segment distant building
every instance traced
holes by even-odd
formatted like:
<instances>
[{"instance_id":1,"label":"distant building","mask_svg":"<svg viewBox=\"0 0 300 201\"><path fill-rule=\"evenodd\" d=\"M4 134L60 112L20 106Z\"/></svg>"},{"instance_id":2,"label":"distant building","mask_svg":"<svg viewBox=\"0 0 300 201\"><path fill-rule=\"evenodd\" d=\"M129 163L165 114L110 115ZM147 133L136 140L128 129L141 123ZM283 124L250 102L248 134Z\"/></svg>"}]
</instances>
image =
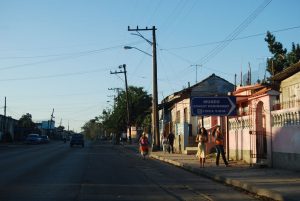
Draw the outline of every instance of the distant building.
<instances>
[{"instance_id":1,"label":"distant building","mask_svg":"<svg viewBox=\"0 0 300 201\"><path fill-rule=\"evenodd\" d=\"M224 125L222 128L225 129L225 117L213 117L191 116L191 105L190 100L191 96L228 96L228 94L234 90L234 85L222 78L213 74L200 82L192 86L172 94L163 99L159 106L160 110L160 135L168 135L172 131L175 135L175 140L174 145L176 152L180 152L182 153L187 152L187 147L196 147L195 139L197 132L198 127L203 126L209 130L218 124ZM212 147L212 141L210 141Z\"/></svg>"},{"instance_id":2,"label":"distant building","mask_svg":"<svg viewBox=\"0 0 300 201\"><path fill-rule=\"evenodd\" d=\"M15 138L15 129L17 125L18 122L19 121L10 117L6 117L2 115L0 115L0 141L7 141L14 140Z\"/></svg>"},{"instance_id":3,"label":"distant building","mask_svg":"<svg viewBox=\"0 0 300 201\"><path fill-rule=\"evenodd\" d=\"M56 128L55 127L55 121L50 122L49 120L47 121L42 121L37 123L38 128L41 129L47 130L52 129Z\"/></svg>"}]
</instances>

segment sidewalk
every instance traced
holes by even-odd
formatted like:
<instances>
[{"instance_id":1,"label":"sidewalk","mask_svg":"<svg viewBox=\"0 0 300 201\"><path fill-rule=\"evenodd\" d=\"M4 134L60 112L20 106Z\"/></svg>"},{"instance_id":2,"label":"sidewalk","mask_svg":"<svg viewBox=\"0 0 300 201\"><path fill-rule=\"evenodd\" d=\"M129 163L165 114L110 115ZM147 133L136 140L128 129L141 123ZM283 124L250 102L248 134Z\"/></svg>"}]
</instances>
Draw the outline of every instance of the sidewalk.
<instances>
[{"instance_id":1,"label":"sidewalk","mask_svg":"<svg viewBox=\"0 0 300 201\"><path fill-rule=\"evenodd\" d=\"M249 192L262 196L276 200L293 201L300 201L300 172L296 172L278 169L268 168L261 168L251 167L243 162L235 161L229 161L230 167L225 167L221 158L220 159L220 166L215 166L215 158L208 158L206 161L206 168L200 168L198 159L195 155L175 154L164 153L162 151L152 152L149 157L166 162L182 168L189 171L202 176L243 189ZM137 151L137 145L125 145L126 148Z\"/></svg>"}]
</instances>

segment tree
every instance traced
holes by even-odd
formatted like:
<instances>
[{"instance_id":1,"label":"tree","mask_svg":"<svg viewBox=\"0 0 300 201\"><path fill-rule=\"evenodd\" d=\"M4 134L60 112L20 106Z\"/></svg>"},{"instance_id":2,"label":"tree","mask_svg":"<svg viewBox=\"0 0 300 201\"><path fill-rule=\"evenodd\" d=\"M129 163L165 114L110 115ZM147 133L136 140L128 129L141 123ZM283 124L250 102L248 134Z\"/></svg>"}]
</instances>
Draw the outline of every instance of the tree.
<instances>
[{"instance_id":1,"label":"tree","mask_svg":"<svg viewBox=\"0 0 300 201\"><path fill-rule=\"evenodd\" d=\"M116 139L119 140L120 135L122 132L126 132L127 128L127 116L126 95L126 91L121 91L116 99L114 108L110 109L104 109L99 117L91 120L85 124L82 128L88 135L92 135L91 134L97 123L102 133L105 131L108 133L112 133L116 134ZM150 115L151 100L152 100L151 96L146 93L142 87L138 87L130 86L128 90L129 94L130 112L131 116L130 121L130 125L138 126L143 126L146 117Z\"/></svg>"},{"instance_id":2,"label":"tree","mask_svg":"<svg viewBox=\"0 0 300 201\"><path fill-rule=\"evenodd\" d=\"M32 120L32 115L28 113L24 114L26 115L21 115L23 116L19 119L18 124L20 127L25 128L30 128L34 129L35 128L35 124Z\"/></svg>"},{"instance_id":3,"label":"tree","mask_svg":"<svg viewBox=\"0 0 300 201\"><path fill-rule=\"evenodd\" d=\"M96 118L92 119L85 123L85 124L82 128L86 137L89 139L96 139L99 134L101 133L102 127L98 117L94 117Z\"/></svg>"},{"instance_id":4,"label":"tree","mask_svg":"<svg viewBox=\"0 0 300 201\"><path fill-rule=\"evenodd\" d=\"M295 43L292 43L292 48L291 52L287 54L287 60L288 60L290 64L292 64L296 63L300 61L300 46L299 44L295 45Z\"/></svg>"},{"instance_id":5,"label":"tree","mask_svg":"<svg viewBox=\"0 0 300 201\"><path fill-rule=\"evenodd\" d=\"M277 42L275 36L273 35L268 31L266 36L265 40L268 44L269 51L273 54L273 56L272 58L268 58L267 63L267 71L273 76L282 71L286 65L287 60L286 59L286 54L287 50L283 48L283 45L279 42Z\"/></svg>"},{"instance_id":6,"label":"tree","mask_svg":"<svg viewBox=\"0 0 300 201\"><path fill-rule=\"evenodd\" d=\"M22 115L18 122L17 134L16 134L20 139L26 136L31 133L38 133L40 132L36 125L32 120L32 115L28 113Z\"/></svg>"},{"instance_id":7,"label":"tree","mask_svg":"<svg viewBox=\"0 0 300 201\"><path fill-rule=\"evenodd\" d=\"M275 36L273 35L268 31L265 40L268 44L269 51L273 54L273 58L268 58L267 63L267 71L273 76L281 72L286 68L300 61L300 45L298 44L292 43L292 47L291 52L287 52L287 51L280 42L277 42Z\"/></svg>"}]
</instances>

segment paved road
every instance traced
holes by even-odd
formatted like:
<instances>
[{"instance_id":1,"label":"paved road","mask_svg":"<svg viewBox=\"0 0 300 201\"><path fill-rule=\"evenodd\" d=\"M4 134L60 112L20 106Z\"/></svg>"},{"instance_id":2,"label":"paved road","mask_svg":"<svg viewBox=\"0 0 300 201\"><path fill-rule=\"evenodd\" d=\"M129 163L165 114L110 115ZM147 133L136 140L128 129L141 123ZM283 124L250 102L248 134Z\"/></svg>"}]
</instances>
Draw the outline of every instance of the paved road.
<instances>
[{"instance_id":1,"label":"paved road","mask_svg":"<svg viewBox=\"0 0 300 201\"><path fill-rule=\"evenodd\" d=\"M126 200L134 201L135 200L152 200L150 201L161 200L165 201L172 200L226 200L230 201L241 200L257 200L253 196L233 189L205 178L202 178L194 174L152 159L143 160L138 154L118 146L107 144L86 143L85 148L77 147L70 148L68 144L64 144L61 142L51 142L50 144L40 145L21 145L10 147L0 147L0 201L61 201Z\"/></svg>"}]
</instances>

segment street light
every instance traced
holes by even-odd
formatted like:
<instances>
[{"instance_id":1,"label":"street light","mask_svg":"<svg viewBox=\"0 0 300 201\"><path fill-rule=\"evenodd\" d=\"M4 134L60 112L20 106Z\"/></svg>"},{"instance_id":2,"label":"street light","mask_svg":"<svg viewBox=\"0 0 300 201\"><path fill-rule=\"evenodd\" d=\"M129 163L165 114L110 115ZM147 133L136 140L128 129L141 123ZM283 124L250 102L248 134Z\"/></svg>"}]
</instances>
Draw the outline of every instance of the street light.
<instances>
[{"instance_id":1,"label":"street light","mask_svg":"<svg viewBox=\"0 0 300 201\"><path fill-rule=\"evenodd\" d=\"M125 50L130 49L135 49L147 55L152 57L152 55L138 48L131 46L124 46L124 48Z\"/></svg>"},{"instance_id":2,"label":"street light","mask_svg":"<svg viewBox=\"0 0 300 201\"><path fill-rule=\"evenodd\" d=\"M153 29L149 29L147 28L143 30L152 30L152 32L153 42L150 42L140 35L137 36L139 36L146 40L148 43L152 45L153 49L153 55L150 54L146 52L135 47L128 46L124 46L124 49L135 49L148 55L152 57L153 68L152 85L153 83L152 106L152 130L155 143L155 147L153 147L153 150L159 150L160 148L160 136L159 131L158 112L158 104L157 75L157 63L156 44L156 39L155 30L156 30L155 26L151 28ZM128 26L128 30L131 31L133 31L133 29L130 29Z\"/></svg>"}]
</instances>

